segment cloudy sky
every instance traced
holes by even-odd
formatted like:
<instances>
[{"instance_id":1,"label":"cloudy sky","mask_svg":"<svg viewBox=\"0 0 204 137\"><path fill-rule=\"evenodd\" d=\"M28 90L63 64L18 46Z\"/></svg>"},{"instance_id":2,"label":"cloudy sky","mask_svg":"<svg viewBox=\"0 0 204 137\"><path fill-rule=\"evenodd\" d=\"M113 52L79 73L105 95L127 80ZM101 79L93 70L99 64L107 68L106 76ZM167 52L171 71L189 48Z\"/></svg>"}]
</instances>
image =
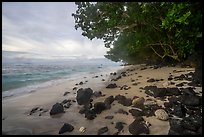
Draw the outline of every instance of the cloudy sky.
<instances>
[{"instance_id":1,"label":"cloudy sky","mask_svg":"<svg viewBox=\"0 0 204 137\"><path fill-rule=\"evenodd\" d=\"M75 30L74 25L74 18L70 15L76 11L76 5L72 2L50 2L52 3L44 2L32 2L7 2L9 3L4 2L2 5L2 51L13 51L26 52L33 53L32 56L39 56L40 55L47 58L52 57L81 56L91 58L98 58L102 57L108 49L104 47L103 41L95 39L91 41L87 38L81 35L81 30Z\"/></svg>"}]
</instances>

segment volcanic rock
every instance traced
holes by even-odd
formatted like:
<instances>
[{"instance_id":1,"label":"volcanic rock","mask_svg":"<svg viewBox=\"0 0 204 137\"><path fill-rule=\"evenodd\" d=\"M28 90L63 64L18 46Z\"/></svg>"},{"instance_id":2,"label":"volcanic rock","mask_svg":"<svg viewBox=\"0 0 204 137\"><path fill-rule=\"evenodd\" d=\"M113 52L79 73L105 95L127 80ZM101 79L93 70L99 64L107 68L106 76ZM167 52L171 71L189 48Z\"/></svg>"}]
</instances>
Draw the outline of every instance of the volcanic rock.
<instances>
[{"instance_id":1,"label":"volcanic rock","mask_svg":"<svg viewBox=\"0 0 204 137\"><path fill-rule=\"evenodd\" d=\"M62 104L61 103L57 103L53 105L51 111L50 110L50 115L56 115L54 114L64 113L64 109Z\"/></svg>"},{"instance_id":2,"label":"volcanic rock","mask_svg":"<svg viewBox=\"0 0 204 137\"><path fill-rule=\"evenodd\" d=\"M93 90L90 88L86 88L84 89L80 88L77 92L77 97L76 95L77 102L79 105L83 105L88 103L93 93Z\"/></svg>"},{"instance_id":3,"label":"volcanic rock","mask_svg":"<svg viewBox=\"0 0 204 137\"><path fill-rule=\"evenodd\" d=\"M106 109L106 104L103 102L96 102L94 105L94 111L96 114L100 114L102 111Z\"/></svg>"},{"instance_id":4,"label":"volcanic rock","mask_svg":"<svg viewBox=\"0 0 204 137\"><path fill-rule=\"evenodd\" d=\"M142 133L149 134L149 129L144 122L144 119L140 117L137 117L129 126L129 132L134 135L138 135Z\"/></svg>"},{"instance_id":5,"label":"volcanic rock","mask_svg":"<svg viewBox=\"0 0 204 137\"><path fill-rule=\"evenodd\" d=\"M66 132L70 132L74 130L74 128L71 124L65 123L61 128L59 131L59 134L62 134Z\"/></svg>"}]
</instances>

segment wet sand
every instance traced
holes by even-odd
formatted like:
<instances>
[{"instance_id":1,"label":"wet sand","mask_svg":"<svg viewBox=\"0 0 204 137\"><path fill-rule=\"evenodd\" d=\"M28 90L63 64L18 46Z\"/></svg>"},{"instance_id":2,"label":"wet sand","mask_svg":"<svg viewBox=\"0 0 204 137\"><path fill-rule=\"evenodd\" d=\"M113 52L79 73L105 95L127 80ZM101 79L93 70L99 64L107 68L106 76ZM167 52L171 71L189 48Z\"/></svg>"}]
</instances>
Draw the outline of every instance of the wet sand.
<instances>
[{"instance_id":1,"label":"wet sand","mask_svg":"<svg viewBox=\"0 0 204 137\"><path fill-rule=\"evenodd\" d=\"M131 66L125 66L123 69L118 71L117 74L128 69L134 69L134 71L130 71L126 77L123 77L117 81L111 81L111 79L118 76L110 76L109 73L98 74L96 79L96 74L92 74L86 77L87 78L82 77L81 79L69 81L69 80L66 81L57 85L53 85L28 94L22 96L6 98L2 100L2 132L9 134L33 134L37 135L42 134L57 135L60 129L64 123L68 123L74 126L74 130L71 132L66 132L62 135L92 135L97 134L98 129L107 126L109 130L107 133L111 135L117 132L115 125L116 122L122 122L126 123L123 130L118 134L129 135L128 125L134 121L134 117L130 113L127 115L123 114L115 113L118 109L122 109L128 112L132 108L131 106L127 107L122 105L115 101L111 104L111 109L103 111L100 115L99 113L96 118L92 120L88 120L84 118L84 114L80 114L79 111L82 106L78 105L77 102L72 102L69 108L65 109L65 113L59 114L51 117L49 113L53 105L57 102L61 102L66 99L76 100L76 94L77 90L73 90L74 87L81 88L86 88L90 87L94 91L100 91L106 96L100 97L93 97L93 103L102 101L109 96L113 95L114 96L118 95L118 94L126 96L126 98L131 98L135 96L142 97L146 98L144 100L150 99L154 100L158 105L162 106L165 101L157 100L157 99L147 95L140 87L144 87L150 85L155 85L158 87L169 87L167 78L168 80L169 73L173 74L174 76L189 72L194 72L194 68L165 67L155 69L147 67L147 69L141 70L145 65L135 65ZM150 135L167 135L170 127L168 121L163 121L159 120L154 116L148 118L144 116L145 121L147 121L152 125L149 127ZM29 113L34 107L38 107L49 110L48 111L39 116L39 112L33 113L32 115L28 115ZM119 87L113 89L109 89L105 88L109 83L116 83ZM148 78L164 79L165 80L152 83L147 83ZM126 90L120 90L120 86L126 85L132 88ZM87 130L83 133L79 132L79 128L83 126ZM112 115L115 117L112 119L105 119L105 117ZM82 85L74 85L81 81L86 82ZM182 70L183 72L174 73L173 70ZM137 86L131 84L135 82L140 82ZM62 95L67 91L71 92L64 96ZM198 91L202 91L202 87L195 90ZM106 81L102 81L103 78ZM130 80L136 80L133 82ZM88 80L88 82L84 81ZM180 83L181 81L177 82Z\"/></svg>"}]
</instances>

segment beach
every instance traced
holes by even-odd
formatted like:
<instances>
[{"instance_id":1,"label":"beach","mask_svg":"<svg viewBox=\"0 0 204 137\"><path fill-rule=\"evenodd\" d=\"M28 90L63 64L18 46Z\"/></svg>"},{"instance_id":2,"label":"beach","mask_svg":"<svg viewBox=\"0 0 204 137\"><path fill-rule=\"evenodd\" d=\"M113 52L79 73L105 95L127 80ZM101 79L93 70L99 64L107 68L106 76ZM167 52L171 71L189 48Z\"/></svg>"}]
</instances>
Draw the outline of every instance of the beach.
<instances>
[{"instance_id":1,"label":"beach","mask_svg":"<svg viewBox=\"0 0 204 137\"><path fill-rule=\"evenodd\" d=\"M157 105L156 110L160 108L166 111L169 109L164 104L169 102L169 98L180 96L168 95L170 96L163 95L155 97L145 90L145 86L155 86L158 88L183 88L192 87L196 97L200 97L202 99L202 86L189 86L190 81L184 79L176 80L174 78L192 72L192 73L196 70L194 68L168 67L155 68L154 66L147 66L144 64L139 65L133 65L125 66L121 69L113 71L112 73L108 72L103 72L84 75L76 79L72 79L35 90L35 91L20 96L4 98L2 101L2 132L5 134L22 134L45 135L58 135L61 128L66 122L70 124L74 127L73 131L61 133L64 135L97 135L100 129L104 127L109 129L100 134L111 135L115 134L122 135L131 135L130 130L130 124L138 117L129 112L129 111L138 107L133 106L132 101L136 98L144 98L144 101L142 105L146 106L148 102L153 102L154 105ZM111 96L114 96L114 101L110 103L110 108L106 108L96 115L95 119L87 119L84 115L79 113L83 106L78 104L76 97L77 97L77 91L81 88L85 89L90 87L95 92L101 91L102 95L97 97L93 95L91 97L93 105L99 102L104 102L105 99ZM157 118L154 113L156 109L152 109L152 114L146 115L146 113L140 116L143 118L143 122L142 126L146 128L144 132L138 132L135 134L164 135L168 135L171 127L169 120L175 117L168 114L170 118L167 120L162 120ZM65 99L70 100L70 107L64 107L64 113L54 115L50 115L50 112L54 104L63 102ZM115 97L119 95L124 96L125 98L130 100L131 102L127 104L119 102ZM200 102L195 106L199 108L197 112L202 114L202 107L200 111ZM118 122L123 123L120 129L116 128ZM110 84L115 84L117 87L106 88ZM85 127L85 132L79 132L80 127ZM195 133L200 133L200 129L196 129ZM184 84L179 87L177 84L183 83ZM188 110L184 117L189 115ZM184 95L183 90L180 95ZM32 111L33 107L37 110ZM169 79L172 74L172 80ZM181 101L184 105L186 103ZM202 132L202 125L201 130Z\"/></svg>"}]
</instances>

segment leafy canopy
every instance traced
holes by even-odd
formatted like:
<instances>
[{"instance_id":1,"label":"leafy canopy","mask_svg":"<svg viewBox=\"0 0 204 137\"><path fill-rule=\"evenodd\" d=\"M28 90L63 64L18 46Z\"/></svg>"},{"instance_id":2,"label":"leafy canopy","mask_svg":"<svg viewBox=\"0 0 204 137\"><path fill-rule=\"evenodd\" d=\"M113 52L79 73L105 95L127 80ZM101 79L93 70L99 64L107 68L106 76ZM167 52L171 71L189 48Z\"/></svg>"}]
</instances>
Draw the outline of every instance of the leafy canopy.
<instances>
[{"instance_id":1,"label":"leafy canopy","mask_svg":"<svg viewBox=\"0 0 204 137\"><path fill-rule=\"evenodd\" d=\"M75 27L76 29L80 28L82 31L82 35L90 39L91 40L95 38L100 39L104 41L106 47L110 49L107 53L106 57L114 61L120 61L118 60L128 61L130 57L136 60L145 60L148 58L155 59L159 58L163 59L166 57L171 58L178 61L181 61L185 59L194 52L194 48L198 41L202 36L202 22L201 3L189 3L151 2L147 3L141 2L99 2L95 3L87 2L76 2L77 8L76 13L71 14L75 20Z\"/></svg>"}]
</instances>

